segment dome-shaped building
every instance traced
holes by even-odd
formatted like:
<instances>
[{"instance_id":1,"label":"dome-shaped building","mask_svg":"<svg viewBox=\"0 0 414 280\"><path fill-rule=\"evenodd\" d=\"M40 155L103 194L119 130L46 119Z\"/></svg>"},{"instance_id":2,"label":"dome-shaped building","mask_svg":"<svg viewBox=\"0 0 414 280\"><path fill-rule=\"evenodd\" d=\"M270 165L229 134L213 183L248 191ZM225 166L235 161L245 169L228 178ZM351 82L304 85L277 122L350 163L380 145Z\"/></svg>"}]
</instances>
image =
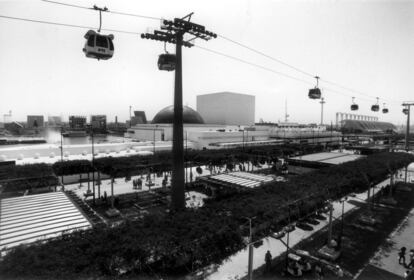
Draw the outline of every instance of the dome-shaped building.
<instances>
[{"instance_id":1,"label":"dome-shaped building","mask_svg":"<svg viewBox=\"0 0 414 280\"><path fill-rule=\"evenodd\" d=\"M174 106L172 105L163 109L156 114L151 123L154 124L172 124L174 119ZM183 123L186 124L204 124L204 120L198 112L187 106L183 106Z\"/></svg>"}]
</instances>

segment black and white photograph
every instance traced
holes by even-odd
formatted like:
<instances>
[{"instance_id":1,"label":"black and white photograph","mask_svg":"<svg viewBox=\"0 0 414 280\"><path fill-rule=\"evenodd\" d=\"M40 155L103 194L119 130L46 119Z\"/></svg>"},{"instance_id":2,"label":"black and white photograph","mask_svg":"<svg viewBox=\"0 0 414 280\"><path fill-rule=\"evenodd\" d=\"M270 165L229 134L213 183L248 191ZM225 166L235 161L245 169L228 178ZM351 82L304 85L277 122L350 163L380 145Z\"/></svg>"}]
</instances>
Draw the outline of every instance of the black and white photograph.
<instances>
[{"instance_id":1,"label":"black and white photograph","mask_svg":"<svg viewBox=\"0 0 414 280\"><path fill-rule=\"evenodd\" d=\"M411 116L414 112L414 0L40 0L0 0L0 280L285 280L395 280L414 279L414 124Z\"/></svg>"}]
</instances>

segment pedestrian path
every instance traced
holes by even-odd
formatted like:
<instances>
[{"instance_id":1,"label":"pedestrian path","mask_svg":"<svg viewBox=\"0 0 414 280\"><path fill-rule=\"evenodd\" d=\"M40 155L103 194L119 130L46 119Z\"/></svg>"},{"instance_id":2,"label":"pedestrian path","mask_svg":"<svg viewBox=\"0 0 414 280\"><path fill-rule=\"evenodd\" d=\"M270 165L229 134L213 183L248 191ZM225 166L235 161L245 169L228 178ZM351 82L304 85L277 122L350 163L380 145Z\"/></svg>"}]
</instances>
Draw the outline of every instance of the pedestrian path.
<instances>
[{"instance_id":1,"label":"pedestrian path","mask_svg":"<svg viewBox=\"0 0 414 280\"><path fill-rule=\"evenodd\" d=\"M149 186L147 185L145 179L146 175L141 179L143 180L142 189L138 190L133 188L133 181L142 177L140 176L132 176L131 180L127 181L123 178L116 178L114 184L114 195L118 195L122 194L146 191L153 189L162 187L162 182L164 178L164 174L168 175L168 185L170 185L171 175L169 172L164 172L162 176L158 178L156 174L152 173L150 175L153 185ZM196 181L195 180L197 177L210 175L217 176L226 174L228 173L222 173L217 175L213 175L219 172L224 172L224 170L211 170L206 166L200 166L202 173L200 174L196 172L197 167L189 167L185 169L185 178L186 182ZM84 194L87 193L88 187L87 181L81 184L77 183L65 185L65 190L71 190L75 192L79 197L83 199L85 198ZM109 197L111 193L111 179L101 180L100 192L99 195L103 196L105 191ZM249 176L252 178L256 178L253 183L258 184L257 178L262 176L245 172L235 172L241 176ZM98 188L95 184L96 197L98 197ZM85 200L89 200L93 198L92 196L87 196ZM92 182L90 182L89 187L92 192ZM267 176L265 180L272 180L272 179ZM261 168L267 168L267 165L263 165ZM254 167L253 170L258 170L260 168ZM247 168L247 164L245 164L245 168Z\"/></svg>"},{"instance_id":2,"label":"pedestrian path","mask_svg":"<svg viewBox=\"0 0 414 280\"><path fill-rule=\"evenodd\" d=\"M248 250L247 247L231 256L218 266L205 268L205 271L208 271L208 275L204 275L204 279L212 280L239 279L248 274ZM281 240L279 240L269 237L262 239L264 245L254 249L253 258L253 269L257 269L265 264L265 253L269 250L274 259L284 253L286 250L284 243L287 243L287 234ZM351 200L355 199L366 201L368 192L363 192L352 197L342 203L339 201L335 201L332 203L333 209L333 219L340 219L342 215L342 205L344 210L344 214L357 207ZM312 226L314 230L310 231L305 231L299 228L297 228L289 234L289 246L293 247L301 241L310 237L323 228L328 225L328 218L324 221L320 221L319 225ZM376 192L381 188L389 184L390 180L386 179L378 184L373 188Z\"/></svg>"},{"instance_id":3,"label":"pedestrian path","mask_svg":"<svg viewBox=\"0 0 414 280\"><path fill-rule=\"evenodd\" d=\"M400 225L390 236L387 241L387 244L381 247L371 262L371 265L387 271L397 275L403 277L404 273L407 269L403 264L399 264L398 259L398 253L402 247L406 247L407 249L405 257L407 265L410 261L409 251L412 249L414 250L414 208Z\"/></svg>"}]
</instances>

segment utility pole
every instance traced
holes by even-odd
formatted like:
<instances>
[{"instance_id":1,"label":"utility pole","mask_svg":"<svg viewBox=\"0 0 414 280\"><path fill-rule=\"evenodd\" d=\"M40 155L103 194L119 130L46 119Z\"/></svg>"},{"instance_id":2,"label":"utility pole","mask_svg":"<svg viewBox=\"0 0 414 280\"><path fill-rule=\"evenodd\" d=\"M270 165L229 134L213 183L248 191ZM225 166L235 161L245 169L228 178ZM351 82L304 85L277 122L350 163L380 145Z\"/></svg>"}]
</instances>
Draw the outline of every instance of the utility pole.
<instances>
[{"instance_id":1,"label":"utility pole","mask_svg":"<svg viewBox=\"0 0 414 280\"><path fill-rule=\"evenodd\" d=\"M176 18L172 21L168 20L163 20L161 29L166 31L155 30L153 34L147 33L141 34L141 38L154 40L176 44L175 78L174 99L174 111L173 134L173 157L172 180L172 202L171 206L172 210L179 211L185 208L184 170L183 124L182 84L182 46L191 47L194 45L189 41L199 38L207 41L218 36L210 31L205 30L204 26L190 22L193 12L183 18ZM188 33L194 37L186 41L183 36Z\"/></svg>"},{"instance_id":2,"label":"utility pole","mask_svg":"<svg viewBox=\"0 0 414 280\"><path fill-rule=\"evenodd\" d=\"M129 106L129 119L130 121L129 125L130 123L129 127L131 128L132 126L132 122L131 124L132 119L131 116L131 112L132 106Z\"/></svg>"},{"instance_id":3,"label":"utility pole","mask_svg":"<svg viewBox=\"0 0 414 280\"><path fill-rule=\"evenodd\" d=\"M324 104L327 102L324 101L324 97L322 97L320 102L321 106L321 125L323 125L323 110Z\"/></svg>"},{"instance_id":4,"label":"utility pole","mask_svg":"<svg viewBox=\"0 0 414 280\"><path fill-rule=\"evenodd\" d=\"M63 126L61 126L60 129L61 143L60 147L61 155L61 162L63 167ZM64 178L62 173L61 178L61 183L64 189Z\"/></svg>"},{"instance_id":5,"label":"utility pole","mask_svg":"<svg viewBox=\"0 0 414 280\"><path fill-rule=\"evenodd\" d=\"M341 222L341 228L340 237L338 241L338 247L341 248L342 248L343 231L344 227L344 204L347 200L347 197L345 197L339 201L342 203L342 207Z\"/></svg>"},{"instance_id":6,"label":"utility pole","mask_svg":"<svg viewBox=\"0 0 414 280\"><path fill-rule=\"evenodd\" d=\"M255 242L252 242L252 220L256 218L257 217L245 217L249 222L249 233L248 254L248 280L252 280L253 278L253 243Z\"/></svg>"},{"instance_id":7,"label":"utility pole","mask_svg":"<svg viewBox=\"0 0 414 280\"><path fill-rule=\"evenodd\" d=\"M408 153L409 149L409 143L410 125L410 112L411 106L414 106L414 102L405 102L401 105L406 107L405 108L403 111L406 112L407 118L406 128L405 143L405 148Z\"/></svg>"},{"instance_id":8,"label":"utility pole","mask_svg":"<svg viewBox=\"0 0 414 280\"><path fill-rule=\"evenodd\" d=\"M92 182L93 190L93 205L97 204L96 203L95 186L95 173L94 156L94 137L93 128L91 124L90 126L91 132L92 156L92 172L93 170L92 178L93 184ZM99 197L100 193L99 195L98 193L98 199Z\"/></svg>"},{"instance_id":9,"label":"utility pole","mask_svg":"<svg viewBox=\"0 0 414 280\"><path fill-rule=\"evenodd\" d=\"M328 233L328 246L330 246L332 239L332 222L333 210L333 206L331 200L329 203L329 216Z\"/></svg>"},{"instance_id":10,"label":"utility pole","mask_svg":"<svg viewBox=\"0 0 414 280\"><path fill-rule=\"evenodd\" d=\"M288 117L289 117L287 109L287 97L285 100L285 123L289 122L288 121Z\"/></svg>"}]
</instances>

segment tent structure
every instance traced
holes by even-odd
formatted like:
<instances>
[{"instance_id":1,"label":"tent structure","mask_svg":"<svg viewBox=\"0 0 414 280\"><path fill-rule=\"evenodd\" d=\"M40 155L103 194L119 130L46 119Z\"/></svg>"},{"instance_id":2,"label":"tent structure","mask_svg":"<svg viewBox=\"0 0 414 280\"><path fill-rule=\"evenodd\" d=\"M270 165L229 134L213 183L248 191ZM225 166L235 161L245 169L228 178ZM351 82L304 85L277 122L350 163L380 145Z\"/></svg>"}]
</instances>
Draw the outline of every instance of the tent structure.
<instances>
[{"instance_id":1,"label":"tent structure","mask_svg":"<svg viewBox=\"0 0 414 280\"><path fill-rule=\"evenodd\" d=\"M396 132L396 127L392 123L384 122L371 121L353 120L346 120L342 121L342 130L346 132L355 133L389 133Z\"/></svg>"}]
</instances>

